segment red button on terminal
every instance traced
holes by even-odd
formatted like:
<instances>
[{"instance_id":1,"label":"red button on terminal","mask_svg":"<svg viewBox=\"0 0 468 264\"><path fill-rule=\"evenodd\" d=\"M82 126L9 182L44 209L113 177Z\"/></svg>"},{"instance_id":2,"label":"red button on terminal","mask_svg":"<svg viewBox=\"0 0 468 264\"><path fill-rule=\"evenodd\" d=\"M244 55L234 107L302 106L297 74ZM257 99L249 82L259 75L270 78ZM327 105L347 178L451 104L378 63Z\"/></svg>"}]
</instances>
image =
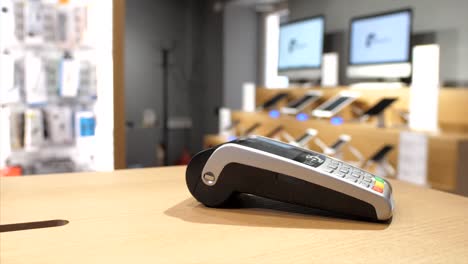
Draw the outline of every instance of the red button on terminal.
<instances>
[{"instance_id":1,"label":"red button on terminal","mask_svg":"<svg viewBox=\"0 0 468 264\"><path fill-rule=\"evenodd\" d=\"M383 189L376 186L372 186L374 187L372 188L375 192L376 191L380 193L383 193Z\"/></svg>"}]
</instances>

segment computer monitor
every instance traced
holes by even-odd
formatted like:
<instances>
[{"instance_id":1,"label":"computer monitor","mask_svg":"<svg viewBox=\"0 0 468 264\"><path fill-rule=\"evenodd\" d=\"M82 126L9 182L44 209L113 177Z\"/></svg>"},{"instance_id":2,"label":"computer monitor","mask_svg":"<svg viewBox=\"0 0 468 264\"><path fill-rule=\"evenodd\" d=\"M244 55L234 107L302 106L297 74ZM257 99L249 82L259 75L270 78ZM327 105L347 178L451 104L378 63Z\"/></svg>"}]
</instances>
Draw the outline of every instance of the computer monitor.
<instances>
[{"instance_id":1,"label":"computer monitor","mask_svg":"<svg viewBox=\"0 0 468 264\"><path fill-rule=\"evenodd\" d=\"M323 15L313 17L287 23L280 26L279 46L278 67L278 74L286 76L291 80L316 80L320 79L321 75L322 58L325 26L325 19Z\"/></svg>"},{"instance_id":2,"label":"computer monitor","mask_svg":"<svg viewBox=\"0 0 468 264\"><path fill-rule=\"evenodd\" d=\"M378 78L394 80L411 76L411 45L412 23L412 9L404 9L380 14L358 17L352 19L350 23L349 50L347 74L348 78Z\"/></svg>"}]
</instances>

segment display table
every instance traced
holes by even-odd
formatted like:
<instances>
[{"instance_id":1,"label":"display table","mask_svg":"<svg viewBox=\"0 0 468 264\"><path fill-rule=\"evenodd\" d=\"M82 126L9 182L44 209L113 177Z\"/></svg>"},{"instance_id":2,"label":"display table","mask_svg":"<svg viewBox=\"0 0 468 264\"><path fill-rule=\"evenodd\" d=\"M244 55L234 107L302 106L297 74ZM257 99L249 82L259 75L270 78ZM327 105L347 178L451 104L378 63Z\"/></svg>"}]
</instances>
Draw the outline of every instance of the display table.
<instances>
[{"instance_id":1,"label":"display table","mask_svg":"<svg viewBox=\"0 0 468 264\"><path fill-rule=\"evenodd\" d=\"M260 123L263 125L255 130L253 134L265 136L274 128L280 125L284 127L285 131L295 138L299 137L308 129L312 128L318 130L318 136L325 144L330 145L334 142L343 134L349 135L352 139L350 145L357 149L365 158L371 157L379 149L386 145L392 145L396 148L388 154L388 161L398 170L399 165L400 137L402 132L409 132L420 136L427 137L427 181L432 188L468 196L468 163L464 161L468 160L468 133L442 132L433 133L412 131L401 128L378 128L371 124L366 124L347 122L338 126L331 124L329 119L311 119L299 122L294 116L283 115L278 118L271 118L267 112L249 112L233 111L232 116L233 120L240 121L240 131L256 123ZM217 135L204 135L204 148L212 147L230 140L227 136ZM355 155L345 148L344 160L356 160ZM306 146L314 151L323 152L320 147L312 141ZM285 140L284 136L281 140Z\"/></svg>"},{"instance_id":2,"label":"display table","mask_svg":"<svg viewBox=\"0 0 468 264\"><path fill-rule=\"evenodd\" d=\"M392 222L387 224L366 222L332 217L322 213L315 213L292 206L245 197L244 209L212 209L204 207L192 198L185 185L185 167L171 167L167 168L125 170L108 173L88 173L9 178L0 178L0 225L49 220L65 220L70 222L62 226L0 233L0 263L220 263L468 263L468 198L415 186L392 180L396 207Z\"/></svg>"}]
</instances>

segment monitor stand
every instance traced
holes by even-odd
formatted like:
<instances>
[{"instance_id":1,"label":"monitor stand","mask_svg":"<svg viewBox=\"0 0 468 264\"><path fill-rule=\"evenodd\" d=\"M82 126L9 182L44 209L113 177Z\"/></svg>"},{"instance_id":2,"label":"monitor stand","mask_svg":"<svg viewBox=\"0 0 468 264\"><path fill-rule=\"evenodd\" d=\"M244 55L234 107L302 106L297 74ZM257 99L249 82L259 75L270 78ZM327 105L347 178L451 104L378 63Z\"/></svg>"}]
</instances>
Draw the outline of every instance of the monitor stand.
<instances>
[{"instance_id":1,"label":"monitor stand","mask_svg":"<svg viewBox=\"0 0 468 264\"><path fill-rule=\"evenodd\" d=\"M407 87L406 83L402 82L398 79L381 79L383 80L379 80L372 82L360 82L349 85L350 88L361 89L398 89L402 88Z\"/></svg>"},{"instance_id":2,"label":"monitor stand","mask_svg":"<svg viewBox=\"0 0 468 264\"><path fill-rule=\"evenodd\" d=\"M316 86L319 84L319 80L305 79L301 79L291 80L290 78L289 85L291 87L300 87L309 88L312 86Z\"/></svg>"}]
</instances>

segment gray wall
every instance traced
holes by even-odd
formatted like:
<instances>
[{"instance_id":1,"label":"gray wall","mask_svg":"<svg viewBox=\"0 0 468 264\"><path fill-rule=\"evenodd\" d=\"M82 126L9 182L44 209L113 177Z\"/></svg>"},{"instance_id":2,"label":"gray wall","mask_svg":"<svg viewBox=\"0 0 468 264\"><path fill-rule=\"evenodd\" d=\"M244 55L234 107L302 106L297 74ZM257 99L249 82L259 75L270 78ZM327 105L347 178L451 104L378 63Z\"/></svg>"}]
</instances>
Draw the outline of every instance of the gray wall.
<instances>
[{"instance_id":1,"label":"gray wall","mask_svg":"<svg viewBox=\"0 0 468 264\"><path fill-rule=\"evenodd\" d=\"M188 117L192 119L194 125L191 131L177 130L171 131L169 148L170 159L173 163L180 154L183 146L190 146L191 151L195 152L201 149L203 134L213 131L217 126L215 108L222 104L222 64L222 18L221 13L214 13L212 7L213 1L181 0L174 1L154 0L126 1L125 61L126 113L128 122L134 124L134 128L127 128L127 165L134 165L153 166L155 159L155 149L160 140L162 130L160 126L153 128L141 128L142 113L145 108L153 108L161 121L163 106L163 100L161 58L160 48L171 47L173 51L170 57L169 98L169 117Z\"/></svg>"},{"instance_id":2,"label":"gray wall","mask_svg":"<svg viewBox=\"0 0 468 264\"><path fill-rule=\"evenodd\" d=\"M205 133L216 133L218 129L218 124L217 109L223 105L223 81L224 77L223 68L223 12L214 10L213 5L218 0L203 0L205 1L192 0L194 10L194 14L192 25L194 28L192 44L193 58L192 66L193 76L191 83L190 96L190 107L193 117L192 144L192 149L198 152L202 147L202 140Z\"/></svg>"},{"instance_id":3,"label":"gray wall","mask_svg":"<svg viewBox=\"0 0 468 264\"><path fill-rule=\"evenodd\" d=\"M327 32L343 31L348 31L349 20L355 16L369 14L405 7L412 7L414 12L414 29L415 33L422 32L436 32L436 40L441 46L441 80L444 81L456 80L461 81L468 79L468 0L395 0L390 1L386 0L289 0L290 19L296 19L318 14L326 14L326 28ZM346 62L348 58L340 58L341 61Z\"/></svg>"},{"instance_id":4,"label":"gray wall","mask_svg":"<svg viewBox=\"0 0 468 264\"><path fill-rule=\"evenodd\" d=\"M234 1L227 5L224 10L224 88L224 106L234 109L240 109L242 106L242 84L246 82L257 82L257 42L258 38L257 29L257 14L251 6L238 4Z\"/></svg>"}]
</instances>

